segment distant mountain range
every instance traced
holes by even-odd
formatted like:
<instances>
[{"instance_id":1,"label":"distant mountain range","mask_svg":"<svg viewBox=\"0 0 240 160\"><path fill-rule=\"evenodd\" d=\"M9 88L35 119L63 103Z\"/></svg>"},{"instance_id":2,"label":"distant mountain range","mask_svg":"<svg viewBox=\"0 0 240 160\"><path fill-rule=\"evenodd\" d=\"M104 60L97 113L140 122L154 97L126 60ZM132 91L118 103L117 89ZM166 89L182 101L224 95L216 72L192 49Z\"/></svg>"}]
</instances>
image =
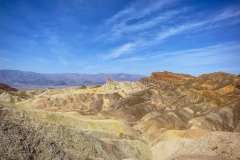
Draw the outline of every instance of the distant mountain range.
<instances>
[{"instance_id":1,"label":"distant mountain range","mask_svg":"<svg viewBox=\"0 0 240 160\"><path fill-rule=\"evenodd\" d=\"M17 88L32 88L53 87L58 87L71 86L92 85L101 84L105 83L107 79L110 79L118 81L135 81L140 79L144 77L143 75L129 74L122 73L112 74L103 74L105 73L97 74L89 74L67 73L60 73L54 74L45 73L47 74L33 72L16 70L0 70L0 82L3 83L10 85Z\"/></svg>"}]
</instances>

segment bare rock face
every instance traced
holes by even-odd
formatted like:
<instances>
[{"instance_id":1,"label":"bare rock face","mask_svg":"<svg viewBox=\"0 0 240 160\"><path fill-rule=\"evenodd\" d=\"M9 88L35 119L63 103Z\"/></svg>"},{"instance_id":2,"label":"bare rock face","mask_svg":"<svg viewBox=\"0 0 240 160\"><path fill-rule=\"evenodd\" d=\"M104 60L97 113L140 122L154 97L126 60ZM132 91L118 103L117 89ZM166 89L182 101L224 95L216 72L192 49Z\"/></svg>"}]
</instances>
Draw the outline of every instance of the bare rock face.
<instances>
[{"instance_id":1,"label":"bare rock face","mask_svg":"<svg viewBox=\"0 0 240 160\"><path fill-rule=\"evenodd\" d=\"M134 106L144 104L148 107L148 111L144 116L140 116L141 121L137 120L137 128L142 128L144 133L152 133L152 128L153 122L159 126L156 128L169 129L205 129L211 131L234 131L239 124L240 116L239 117L240 105L240 91L237 86L239 79L237 76L224 73L216 73L205 75L198 77L191 77L183 75L175 75L168 73L154 73L151 77L143 79L142 83L149 87L142 94L142 96L138 96L139 99L138 104L134 104ZM148 97L143 102L141 97ZM126 107L131 108L131 105L126 105ZM148 116L153 114L154 112L154 116ZM166 74L172 76L165 76ZM181 80L181 83L177 82ZM150 91L153 94L149 94Z\"/></svg>"},{"instance_id":2,"label":"bare rock face","mask_svg":"<svg viewBox=\"0 0 240 160\"><path fill-rule=\"evenodd\" d=\"M135 159L150 160L151 156L150 151L145 143L133 138L129 139L129 138L118 137L113 138L111 134L102 135L93 129L84 130L81 121L73 121L75 128L73 128L66 122L71 122L68 116L64 117L54 114L50 114L46 112L31 111L17 108L13 106L5 106L1 105L0 110L0 116L1 120L0 127L0 151L1 159L20 159L18 160L35 159L41 160L50 159L72 159L87 160L104 159L108 160Z\"/></svg>"},{"instance_id":3,"label":"bare rock face","mask_svg":"<svg viewBox=\"0 0 240 160\"><path fill-rule=\"evenodd\" d=\"M100 159L119 160L125 159L184 160L192 159L195 160L201 159L212 160L239 160L240 118L240 77L232 74L219 72L210 74L206 74L196 77L189 75L166 72L155 72L149 77L143 79L137 82L123 82L109 81L102 86L79 88L48 89L24 91L5 91L0 94L0 103L4 104L1 109L0 115L1 121L0 138L0 155L3 154L5 159ZM12 151L18 152L12 156ZM6 103L11 105L5 107Z\"/></svg>"},{"instance_id":4,"label":"bare rock face","mask_svg":"<svg viewBox=\"0 0 240 160\"><path fill-rule=\"evenodd\" d=\"M74 111L88 113L96 113L102 111L107 110L109 106L110 106L117 101L122 98L118 93L110 94L104 94L84 93L85 94L79 93L72 93L68 94L63 94L50 96L48 95L44 95L35 99L30 103L37 108L55 111Z\"/></svg>"},{"instance_id":5,"label":"bare rock face","mask_svg":"<svg viewBox=\"0 0 240 160\"><path fill-rule=\"evenodd\" d=\"M28 98L29 98L29 94L28 96L25 91L18 91L17 89L10 86L6 84L0 83L0 102L9 103L13 103L18 102L22 100L24 100Z\"/></svg>"},{"instance_id":6,"label":"bare rock face","mask_svg":"<svg viewBox=\"0 0 240 160\"><path fill-rule=\"evenodd\" d=\"M208 160L238 160L240 157L240 150L239 146L240 140L240 133L218 132L208 132L201 130L190 130L182 131L170 130L165 132L161 136L159 142L152 148L153 154L153 159L158 160L203 160L201 159Z\"/></svg>"},{"instance_id":7,"label":"bare rock face","mask_svg":"<svg viewBox=\"0 0 240 160\"><path fill-rule=\"evenodd\" d=\"M175 82L182 81L190 79L194 78L192 77L194 76L183 74L178 74L165 71L166 72L156 72L152 73L151 77L150 78L157 80L161 80Z\"/></svg>"},{"instance_id":8,"label":"bare rock face","mask_svg":"<svg viewBox=\"0 0 240 160\"><path fill-rule=\"evenodd\" d=\"M0 89L1 93L3 91L17 91L17 89L10 86L6 84L0 83Z\"/></svg>"}]
</instances>

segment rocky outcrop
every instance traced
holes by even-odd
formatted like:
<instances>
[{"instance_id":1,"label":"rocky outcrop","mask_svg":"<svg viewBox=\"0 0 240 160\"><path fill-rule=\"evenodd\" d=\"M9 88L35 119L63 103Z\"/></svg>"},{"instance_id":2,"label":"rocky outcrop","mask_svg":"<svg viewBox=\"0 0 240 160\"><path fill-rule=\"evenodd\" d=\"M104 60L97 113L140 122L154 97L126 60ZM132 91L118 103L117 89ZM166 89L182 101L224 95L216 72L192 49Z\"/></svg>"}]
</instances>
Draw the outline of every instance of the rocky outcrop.
<instances>
[{"instance_id":1,"label":"rocky outcrop","mask_svg":"<svg viewBox=\"0 0 240 160\"><path fill-rule=\"evenodd\" d=\"M18 91L17 89L10 86L6 84L0 83L0 102L9 103L13 103L18 102L25 99L29 98L29 97L26 93L25 91Z\"/></svg>"},{"instance_id":2,"label":"rocky outcrop","mask_svg":"<svg viewBox=\"0 0 240 160\"><path fill-rule=\"evenodd\" d=\"M208 132L201 130L192 130L182 131L170 130L163 133L160 138L158 143L152 148L154 160L200 160L238 160L240 157L240 150L239 146L240 140L240 133L218 132Z\"/></svg>"},{"instance_id":3,"label":"rocky outcrop","mask_svg":"<svg viewBox=\"0 0 240 160\"><path fill-rule=\"evenodd\" d=\"M193 76L185 74L178 74L170 72L165 71L163 72L156 72L152 73L151 77L149 78L152 79L159 80L170 81L174 82L188 80L194 78Z\"/></svg>"},{"instance_id":4,"label":"rocky outcrop","mask_svg":"<svg viewBox=\"0 0 240 160\"><path fill-rule=\"evenodd\" d=\"M76 111L83 114L96 114L100 112L111 110L116 103L123 99L130 94L135 93L143 89L143 85L139 82L133 83L135 82L123 82L109 81L102 86L98 87L79 88L57 89L48 89L35 95L30 99L21 103L33 106L33 107L46 110L53 111Z\"/></svg>"},{"instance_id":5,"label":"rocky outcrop","mask_svg":"<svg viewBox=\"0 0 240 160\"><path fill-rule=\"evenodd\" d=\"M173 129L181 129L198 128L216 131L231 131L235 130L239 123L240 91L237 86L239 82L239 78L234 75L223 73L212 73L214 74L203 75L199 77L183 79L181 84L170 81L160 78L151 77L142 81L146 86L150 86L148 90L145 91L145 96L150 98L143 102L139 102L139 104L148 103L150 110L146 116L143 116L141 121L143 126L148 121L157 121L158 125L162 123L162 128ZM150 116L152 118L146 118L153 112L155 112L154 116ZM151 96L147 96L150 90L152 94Z\"/></svg>"},{"instance_id":6,"label":"rocky outcrop","mask_svg":"<svg viewBox=\"0 0 240 160\"><path fill-rule=\"evenodd\" d=\"M123 82L109 81L105 84L101 86L89 87L33 90L18 92L5 92L1 96L8 94L15 101L8 101L19 109L6 106L2 114L5 120L1 122L2 145L2 153L10 153L6 146L11 146L10 150L17 150L26 143L30 148L26 147L20 149L23 154L15 155L23 159L21 156L32 155L36 152L38 153L34 159L48 159L45 157L51 157L56 156L55 152L60 154L62 159L81 159L79 153L83 154L82 159L125 159L129 158L136 159L151 159L151 154L149 150L152 149L153 160L188 159L222 159L239 160L239 154L240 108L240 77L232 74L219 72L210 74L206 74L195 77L188 75L165 72L156 72L149 77L145 78L138 82ZM36 151L35 138L38 143L40 137L46 135L47 139L40 138L40 140L47 149L45 150L40 146L37 150L41 150L42 155ZM53 142L57 149L53 154L49 142ZM18 142L16 149L12 144L11 137ZM30 135L29 139L21 137L26 137L25 131ZM80 146L87 146L82 151ZM36 137L30 137L33 135L39 135ZM4 131L9 129L9 133ZM49 133L45 133L47 129ZM33 142L34 146L30 146Z\"/></svg>"},{"instance_id":7,"label":"rocky outcrop","mask_svg":"<svg viewBox=\"0 0 240 160\"><path fill-rule=\"evenodd\" d=\"M50 96L48 95L43 95L31 101L31 105L32 105L37 108L54 111L75 111L87 114L88 113L99 113L97 112L108 110L109 106L110 106L114 103L116 103L119 99L123 98L117 93L109 94L104 94L84 93L85 94L79 93L75 93L71 94L63 94Z\"/></svg>"},{"instance_id":8,"label":"rocky outcrop","mask_svg":"<svg viewBox=\"0 0 240 160\"><path fill-rule=\"evenodd\" d=\"M6 91L17 91L17 89L10 86L6 84L0 83L0 90L1 92Z\"/></svg>"},{"instance_id":9,"label":"rocky outcrop","mask_svg":"<svg viewBox=\"0 0 240 160\"><path fill-rule=\"evenodd\" d=\"M73 119L74 127L71 127L71 118L66 115L62 116L57 114L34 110L30 111L29 109L25 110L17 108L13 106L6 106L0 105L0 116L1 120L0 125L0 151L1 159L16 159L20 160L33 159L41 160L52 159L62 159L97 160L101 159L108 160L137 159L148 160L152 159L150 151L145 143L133 137L129 138L124 136L125 132L122 132L120 136L115 138L110 134L101 134L100 130L96 129L83 129L84 127L81 121L75 121L78 119ZM113 124L109 126L104 127L111 127ZM100 124L104 126L104 123Z\"/></svg>"}]
</instances>

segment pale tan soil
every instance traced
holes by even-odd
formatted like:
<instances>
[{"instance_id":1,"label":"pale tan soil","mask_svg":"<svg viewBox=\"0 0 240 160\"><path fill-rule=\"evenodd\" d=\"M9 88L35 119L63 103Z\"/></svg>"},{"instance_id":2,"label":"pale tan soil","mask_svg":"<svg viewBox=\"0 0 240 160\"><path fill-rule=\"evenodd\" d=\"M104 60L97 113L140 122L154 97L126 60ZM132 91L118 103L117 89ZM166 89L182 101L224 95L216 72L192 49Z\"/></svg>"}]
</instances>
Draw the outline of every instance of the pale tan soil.
<instances>
[{"instance_id":1,"label":"pale tan soil","mask_svg":"<svg viewBox=\"0 0 240 160\"><path fill-rule=\"evenodd\" d=\"M240 136L240 77L225 73L215 73L202 75L198 77L167 72L155 73L151 76L138 82L120 82L110 81L103 86L82 88L42 89L23 91L4 91L0 93L0 151L1 159L93 159L116 160L128 159L136 160L140 159L167 160L197 160L201 159L212 160L239 160Z\"/></svg>"}]
</instances>

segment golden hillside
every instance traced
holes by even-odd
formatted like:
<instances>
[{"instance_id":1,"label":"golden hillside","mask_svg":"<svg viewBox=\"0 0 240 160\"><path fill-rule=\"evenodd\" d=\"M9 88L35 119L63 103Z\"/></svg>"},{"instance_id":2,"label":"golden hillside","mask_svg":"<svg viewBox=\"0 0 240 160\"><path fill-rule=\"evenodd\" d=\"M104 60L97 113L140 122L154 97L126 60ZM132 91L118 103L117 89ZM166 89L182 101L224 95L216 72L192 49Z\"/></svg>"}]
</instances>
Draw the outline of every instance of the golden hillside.
<instances>
[{"instance_id":1,"label":"golden hillside","mask_svg":"<svg viewBox=\"0 0 240 160\"><path fill-rule=\"evenodd\" d=\"M5 90L0 93L0 116L1 120L0 137L0 154L3 159L46 159L115 160L131 159L148 160L195 159L203 159L216 160L221 159L238 160L240 156L240 132L240 78L235 75L224 73L205 74L198 77L167 72L157 72L137 82L123 82L109 81L101 86L78 87L55 89L40 89L21 91L13 91Z\"/></svg>"}]
</instances>

